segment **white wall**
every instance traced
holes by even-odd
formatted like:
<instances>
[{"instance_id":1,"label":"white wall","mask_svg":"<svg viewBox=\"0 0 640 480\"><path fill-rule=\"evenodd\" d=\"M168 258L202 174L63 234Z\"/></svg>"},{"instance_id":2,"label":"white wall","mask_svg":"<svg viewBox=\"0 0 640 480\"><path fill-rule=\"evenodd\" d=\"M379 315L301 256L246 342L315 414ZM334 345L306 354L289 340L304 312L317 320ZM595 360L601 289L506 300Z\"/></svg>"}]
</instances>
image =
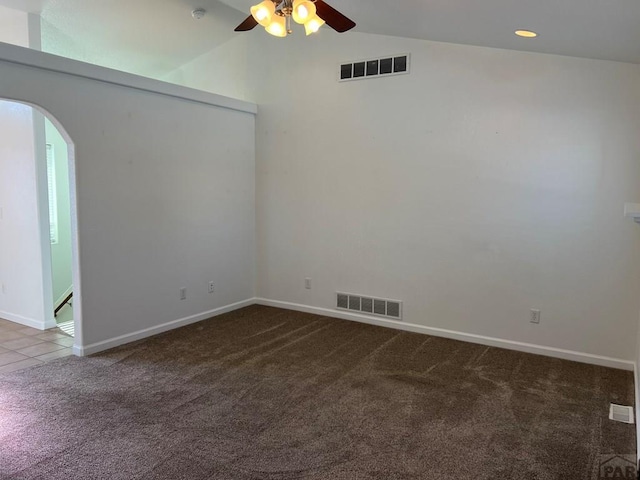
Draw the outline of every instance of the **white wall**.
<instances>
[{"instance_id":1,"label":"white wall","mask_svg":"<svg viewBox=\"0 0 640 480\"><path fill-rule=\"evenodd\" d=\"M8 43L14 45L40 50L41 44L41 38L40 17L39 15L9 8L0 5L0 42Z\"/></svg>"},{"instance_id":2,"label":"white wall","mask_svg":"<svg viewBox=\"0 0 640 480\"><path fill-rule=\"evenodd\" d=\"M45 328L46 318L44 303L46 285L43 276L43 262L40 238L40 227L39 202L37 193L39 172L35 159L37 152L34 133L40 116L29 107L11 102L0 101L0 210L0 296L0 317L38 328ZM26 47L31 46L35 48L39 47L37 16L0 6L0 41Z\"/></svg>"},{"instance_id":3,"label":"white wall","mask_svg":"<svg viewBox=\"0 0 640 480\"><path fill-rule=\"evenodd\" d=\"M639 380L640 368L640 316L639 314L637 328L636 346L635 363L634 374L635 392L635 421L636 427L637 457L640 463L640 384Z\"/></svg>"},{"instance_id":4,"label":"white wall","mask_svg":"<svg viewBox=\"0 0 640 480\"><path fill-rule=\"evenodd\" d=\"M27 13L12 9L0 6L0 42L10 43L16 45L27 47L29 46L28 15Z\"/></svg>"},{"instance_id":5,"label":"white wall","mask_svg":"<svg viewBox=\"0 0 640 480\"><path fill-rule=\"evenodd\" d=\"M170 73L163 78L164 81L240 99L246 100L251 97L249 90L249 76L256 73L248 62L248 43L251 39L248 35L238 34L235 38L225 43L223 47L215 49L191 61Z\"/></svg>"},{"instance_id":6,"label":"white wall","mask_svg":"<svg viewBox=\"0 0 640 480\"><path fill-rule=\"evenodd\" d=\"M45 54L0 44L0 97L33 102L52 114L74 143L75 164L71 165L71 176L76 179L77 218L81 285L82 330L76 346L87 353L215 313L217 309L253 298L255 291L255 254L254 105L189 90ZM206 293L208 281L215 281L215 294ZM187 300L179 300L179 288L187 287Z\"/></svg>"},{"instance_id":7,"label":"white wall","mask_svg":"<svg viewBox=\"0 0 640 480\"><path fill-rule=\"evenodd\" d=\"M58 230L57 242L51 244L52 282L53 291L54 307L60 303L72 288L72 247L70 190L68 164L69 160L67 145L63 137L49 120L45 118L46 143L52 145L55 159L55 180L56 206Z\"/></svg>"},{"instance_id":8,"label":"white wall","mask_svg":"<svg viewBox=\"0 0 640 480\"><path fill-rule=\"evenodd\" d=\"M248 33L247 60L250 69L247 97L261 105L257 123L257 195L258 295L267 299L332 309L336 290L404 300L404 322L419 325L633 361L640 297L640 230L622 217L623 203L640 199L640 89L640 66L362 34L339 35L324 29L318 37L274 39L260 31ZM341 83L337 82L338 63L400 53L412 54L411 75ZM206 87L208 81L224 87L229 81L212 75L206 56L182 69L182 82ZM530 308L542 309L542 324L529 324ZM313 290L304 290L303 277L312 277ZM224 58L219 51L210 58Z\"/></svg>"},{"instance_id":9,"label":"white wall","mask_svg":"<svg viewBox=\"0 0 640 480\"><path fill-rule=\"evenodd\" d=\"M31 107L13 102L0 101L0 317L38 328L44 328L43 285L40 242L40 233L37 198L37 188L34 140L33 112Z\"/></svg>"},{"instance_id":10,"label":"white wall","mask_svg":"<svg viewBox=\"0 0 640 480\"><path fill-rule=\"evenodd\" d=\"M254 31L244 45L234 40L230 47L246 54L245 96L261 104L256 131L258 295L271 300L331 309L336 289L404 300L404 320L408 323L634 361L640 282L640 231L622 217L622 203L640 200L639 174L640 66L360 34L341 36L327 30L317 38L274 39ZM133 92L51 72L32 76L16 66L0 79L0 93L28 94L58 116L78 143L79 203L82 272L90 272L85 310L91 308L86 345L253 296L253 185L252 164L203 160L212 152L240 152L243 160L254 154L247 114L205 108L169 98ZM346 83L336 82L337 65L342 61L411 52L411 75ZM207 71L210 58L236 58L218 50L181 69L180 82L229 91L235 69ZM228 289L218 304L202 292L212 270ZM177 287L183 284L199 293L195 300L177 301ZM528 324L529 308L542 309L542 325ZM304 290L303 278L313 277L313 290Z\"/></svg>"}]
</instances>

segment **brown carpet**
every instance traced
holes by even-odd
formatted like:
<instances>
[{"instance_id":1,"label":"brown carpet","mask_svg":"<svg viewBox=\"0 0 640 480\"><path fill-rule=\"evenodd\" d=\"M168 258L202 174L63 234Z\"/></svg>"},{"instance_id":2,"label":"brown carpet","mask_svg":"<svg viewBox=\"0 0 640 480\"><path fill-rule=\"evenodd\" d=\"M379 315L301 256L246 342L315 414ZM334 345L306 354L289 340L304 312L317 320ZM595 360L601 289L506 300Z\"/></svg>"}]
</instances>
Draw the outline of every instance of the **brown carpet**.
<instances>
[{"instance_id":1,"label":"brown carpet","mask_svg":"<svg viewBox=\"0 0 640 480\"><path fill-rule=\"evenodd\" d=\"M610 454L632 454L635 450L635 427L607 420L609 402L633 404L633 379L631 373L272 308L254 306L88 358L68 358L31 369L0 376L0 478L5 479L323 479L597 479L598 464Z\"/></svg>"}]
</instances>

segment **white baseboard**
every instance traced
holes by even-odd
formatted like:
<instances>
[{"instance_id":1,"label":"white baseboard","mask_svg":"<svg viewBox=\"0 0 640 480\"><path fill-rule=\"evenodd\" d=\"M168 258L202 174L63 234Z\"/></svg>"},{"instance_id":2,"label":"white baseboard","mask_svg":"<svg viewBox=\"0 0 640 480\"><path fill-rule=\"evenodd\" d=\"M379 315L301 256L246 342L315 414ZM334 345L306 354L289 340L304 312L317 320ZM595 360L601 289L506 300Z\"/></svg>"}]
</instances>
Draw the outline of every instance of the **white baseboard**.
<instances>
[{"instance_id":1,"label":"white baseboard","mask_svg":"<svg viewBox=\"0 0 640 480\"><path fill-rule=\"evenodd\" d=\"M0 318L29 327L41 330L45 330L52 327L47 325L43 322L33 319L3 311L0 311Z\"/></svg>"},{"instance_id":2,"label":"white baseboard","mask_svg":"<svg viewBox=\"0 0 640 480\"><path fill-rule=\"evenodd\" d=\"M73 285L71 285L54 303L54 311L67 297L67 296L73 292Z\"/></svg>"},{"instance_id":3,"label":"white baseboard","mask_svg":"<svg viewBox=\"0 0 640 480\"><path fill-rule=\"evenodd\" d=\"M637 362L634 362L634 367L635 407L635 414L636 434L637 448L636 450L637 466L640 461L640 417L637 415L640 415L640 396L639 375L639 371L638 373L639 366Z\"/></svg>"},{"instance_id":4,"label":"white baseboard","mask_svg":"<svg viewBox=\"0 0 640 480\"><path fill-rule=\"evenodd\" d=\"M490 346L568 360L607 367L628 370L634 370L634 362L625 360L568 350L484 336L437 328L385 319L335 310L261 298L255 298L257 304L321 315L364 323L418 333Z\"/></svg>"},{"instance_id":5,"label":"white baseboard","mask_svg":"<svg viewBox=\"0 0 640 480\"><path fill-rule=\"evenodd\" d=\"M51 329L56 327L57 325L55 318L46 321L44 325L44 329L46 330Z\"/></svg>"},{"instance_id":6,"label":"white baseboard","mask_svg":"<svg viewBox=\"0 0 640 480\"><path fill-rule=\"evenodd\" d=\"M632 361L551 347L484 336L373 317L330 309L261 298L253 298L191 316L179 319L128 334L85 346L73 346L73 354L80 356L89 355L197 322L255 304L263 305L326 316L418 333L529 353L607 367L635 371L635 365ZM636 390L638 384L636 371Z\"/></svg>"},{"instance_id":7,"label":"white baseboard","mask_svg":"<svg viewBox=\"0 0 640 480\"><path fill-rule=\"evenodd\" d=\"M255 299L251 298L246 300L197 314L172 321L159 325L96 343L84 346L73 345L73 355L82 356L90 355L96 353L128 343L142 339L184 326L191 324L232 311L255 304Z\"/></svg>"}]
</instances>

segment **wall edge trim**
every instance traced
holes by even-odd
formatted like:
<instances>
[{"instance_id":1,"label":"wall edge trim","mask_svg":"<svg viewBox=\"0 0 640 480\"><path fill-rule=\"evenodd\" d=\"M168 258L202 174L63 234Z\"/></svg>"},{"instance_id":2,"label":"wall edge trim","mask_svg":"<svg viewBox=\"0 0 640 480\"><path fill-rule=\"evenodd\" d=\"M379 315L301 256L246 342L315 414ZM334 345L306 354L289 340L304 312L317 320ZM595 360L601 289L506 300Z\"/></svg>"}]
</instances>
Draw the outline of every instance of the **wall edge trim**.
<instances>
[{"instance_id":1,"label":"wall edge trim","mask_svg":"<svg viewBox=\"0 0 640 480\"><path fill-rule=\"evenodd\" d=\"M41 330L45 330L49 328L55 327L55 323L52 325L48 325L44 322L34 319L30 318L4 311L0 311L0 318L16 323L29 327Z\"/></svg>"},{"instance_id":2,"label":"wall edge trim","mask_svg":"<svg viewBox=\"0 0 640 480\"><path fill-rule=\"evenodd\" d=\"M324 308L263 298L256 298L256 303L260 305L275 307L332 317L411 332L424 334L506 349L595 365L625 370L634 370L634 362L621 359L533 344L526 343L456 331L420 325L357 314Z\"/></svg>"},{"instance_id":3,"label":"wall edge trim","mask_svg":"<svg viewBox=\"0 0 640 480\"><path fill-rule=\"evenodd\" d=\"M500 348L606 367L633 371L636 382L636 393L638 390L638 368L635 362L609 357L546 346L515 341L408 323L373 317L306 305L255 297L190 316L171 321L152 327L84 346L74 345L73 350L74 355L81 356L89 355L197 322L255 304L309 313L406 331ZM640 408L639 398L636 394L636 409Z\"/></svg>"}]
</instances>

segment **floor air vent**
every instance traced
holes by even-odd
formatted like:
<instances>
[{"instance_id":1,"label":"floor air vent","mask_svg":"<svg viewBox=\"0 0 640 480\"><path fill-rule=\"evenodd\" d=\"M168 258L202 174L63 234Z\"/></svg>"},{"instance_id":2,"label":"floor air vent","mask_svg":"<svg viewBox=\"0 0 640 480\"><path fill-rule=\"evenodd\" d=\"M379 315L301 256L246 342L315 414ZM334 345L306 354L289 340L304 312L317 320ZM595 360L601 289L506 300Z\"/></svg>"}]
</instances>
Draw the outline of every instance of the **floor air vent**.
<instances>
[{"instance_id":1,"label":"floor air vent","mask_svg":"<svg viewBox=\"0 0 640 480\"><path fill-rule=\"evenodd\" d=\"M402 319L402 303L401 301L368 297L358 295L343 293L337 293L336 298L336 308L339 309L387 317L398 320Z\"/></svg>"},{"instance_id":2,"label":"floor air vent","mask_svg":"<svg viewBox=\"0 0 640 480\"><path fill-rule=\"evenodd\" d=\"M623 406L614 404L610 404L609 420L612 420L625 423L632 424L634 423L634 419L633 408L629 406Z\"/></svg>"}]
</instances>

